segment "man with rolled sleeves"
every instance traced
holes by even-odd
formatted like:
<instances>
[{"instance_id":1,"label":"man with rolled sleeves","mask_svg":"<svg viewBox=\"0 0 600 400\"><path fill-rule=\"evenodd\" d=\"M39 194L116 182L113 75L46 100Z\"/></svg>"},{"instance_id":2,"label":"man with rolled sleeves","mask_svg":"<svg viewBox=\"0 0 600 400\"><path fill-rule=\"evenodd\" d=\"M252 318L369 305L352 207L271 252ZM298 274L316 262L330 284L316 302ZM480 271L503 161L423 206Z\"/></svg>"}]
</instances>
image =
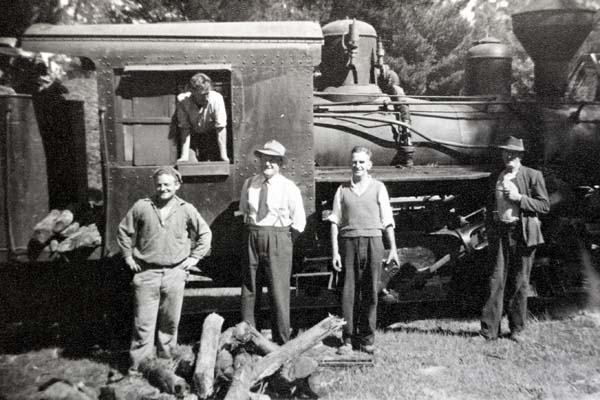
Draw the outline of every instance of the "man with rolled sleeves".
<instances>
[{"instance_id":1,"label":"man with rolled sleeves","mask_svg":"<svg viewBox=\"0 0 600 400\"><path fill-rule=\"evenodd\" d=\"M156 194L150 198L140 199L133 205L119 225L117 240L122 252L126 264L135 275L132 282L134 293L134 322L130 353L131 363L130 374L139 374L138 368L143 359L154 357L154 344L156 335L157 355L162 358L170 358L172 349L177 343L177 334L184 294L185 281L189 272L209 251L212 235L209 227L194 206L175 195L181 184L181 175L173 167L159 167L153 174Z\"/></svg>"},{"instance_id":2,"label":"man with rolled sleeves","mask_svg":"<svg viewBox=\"0 0 600 400\"><path fill-rule=\"evenodd\" d=\"M548 213L550 206L544 179L540 171L522 165L521 160L525 150L522 139L510 136L498 147L501 151L505 169L499 174L495 182L493 202L491 206L492 216L488 218L488 234L490 254L493 260L492 271L489 282L489 296L482 310L480 335L490 340L496 339L500 333L500 325L504 307L508 318L511 339L518 342L525 338L523 334L525 328L527 315L527 295L531 270L537 246L544 243L539 215Z\"/></svg>"},{"instance_id":3,"label":"man with rolled sleeves","mask_svg":"<svg viewBox=\"0 0 600 400\"><path fill-rule=\"evenodd\" d=\"M288 341L290 336L290 284L293 247L292 236L301 233L305 228L306 220L301 193L295 183L281 175L280 169L286 161L286 148L274 139L266 143L263 148L255 151L255 155L260 158L262 173L249 178L244 183L240 198L240 212L244 217L247 233L245 261L242 268L242 295L241 304L243 320L255 326L255 312L259 311L263 283L267 283L271 304L271 316L272 340L281 345Z\"/></svg>"}]
</instances>

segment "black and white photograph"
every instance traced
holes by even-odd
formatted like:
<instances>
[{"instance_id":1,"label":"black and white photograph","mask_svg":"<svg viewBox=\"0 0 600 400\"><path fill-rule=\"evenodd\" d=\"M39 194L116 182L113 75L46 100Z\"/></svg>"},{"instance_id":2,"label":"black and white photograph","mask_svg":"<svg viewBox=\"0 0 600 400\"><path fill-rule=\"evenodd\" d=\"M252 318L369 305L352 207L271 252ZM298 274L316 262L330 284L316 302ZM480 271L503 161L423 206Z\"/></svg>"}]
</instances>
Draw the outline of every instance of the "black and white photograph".
<instances>
[{"instance_id":1,"label":"black and white photograph","mask_svg":"<svg viewBox=\"0 0 600 400\"><path fill-rule=\"evenodd\" d=\"M600 400L600 0L0 0L0 400Z\"/></svg>"}]
</instances>

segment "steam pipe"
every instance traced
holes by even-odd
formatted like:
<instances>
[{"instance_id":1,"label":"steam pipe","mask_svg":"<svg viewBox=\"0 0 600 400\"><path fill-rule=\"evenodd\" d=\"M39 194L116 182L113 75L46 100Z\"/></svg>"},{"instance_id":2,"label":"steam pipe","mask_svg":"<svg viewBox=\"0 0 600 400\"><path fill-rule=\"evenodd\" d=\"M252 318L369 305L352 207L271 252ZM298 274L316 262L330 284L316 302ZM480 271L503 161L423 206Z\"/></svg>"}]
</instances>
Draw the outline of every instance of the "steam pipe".
<instances>
[{"instance_id":1,"label":"steam pipe","mask_svg":"<svg viewBox=\"0 0 600 400\"><path fill-rule=\"evenodd\" d=\"M397 120L391 120L382 118L361 116L342 114L344 113L331 113L317 114L319 113L313 115L316 118L327 118L354 119L385 123L402 127L404 127L426 140L432 143L447 146L474 149L487 149L491 147L487 145L474 145L433 139L427 135L413 128L412 126Z\"/></svg>"}]
</instances>

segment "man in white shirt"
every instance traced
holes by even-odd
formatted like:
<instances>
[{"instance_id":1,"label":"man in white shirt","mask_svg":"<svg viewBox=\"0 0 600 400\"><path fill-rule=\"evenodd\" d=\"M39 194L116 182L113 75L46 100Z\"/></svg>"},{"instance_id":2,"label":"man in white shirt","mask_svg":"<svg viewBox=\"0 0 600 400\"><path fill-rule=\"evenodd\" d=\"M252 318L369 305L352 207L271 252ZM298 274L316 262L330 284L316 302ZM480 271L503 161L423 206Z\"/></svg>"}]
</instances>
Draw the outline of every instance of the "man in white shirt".
<instances>
[{"instance_id":1,"label":"man in white shirt","mask_svg":"<svg viewBox=\"0 0 600 400\"><path fill-rule=\"evenodd\" d=\"M262 148L254 152L261 160L262 173L249 178L244 183L240 198L240 212L243 216L248 231L246 259L243 265L242 278L242 319L255 326L255 314L259 309L263 283L267 284L271 300L272 338L276 343L283 344L289 340L290 332L290 281L292 266L292 255L293 251L292 234L302 233L307 223L300 190L293 182L280 174L280 169L286 160L284 146L275 140L270 140Z\"/></svg>"},{"instance_id":2,"label":"man in white shirt","mask_svg":"<svg viewBox=\"0 0 600 400\"><path fill-rule=\"evenodd\" d=\"M176 114L181 148L178 161L229 161L227 154L227 136L226 132L227 116L224 101L222 95L212 89L212 80L206 74L197 73L190 80L191 91L180 94L177 98L178 102Z\"/></svg>"}]
</instances>

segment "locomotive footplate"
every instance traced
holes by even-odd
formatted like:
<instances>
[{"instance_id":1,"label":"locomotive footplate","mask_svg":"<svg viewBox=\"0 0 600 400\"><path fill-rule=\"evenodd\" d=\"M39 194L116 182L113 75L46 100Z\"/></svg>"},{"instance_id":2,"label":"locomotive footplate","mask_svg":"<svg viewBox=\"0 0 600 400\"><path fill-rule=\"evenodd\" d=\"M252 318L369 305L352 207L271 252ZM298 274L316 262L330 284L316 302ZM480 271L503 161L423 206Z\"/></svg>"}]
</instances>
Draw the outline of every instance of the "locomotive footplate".
<instances>
[{"instance_id":1,"label":"locomotive footplate","mask_svg":"<svg viewBox=\"0 0 600 400\"><path fill-rule=\"evenodd\" d=\"M406 167L384 166L374 166L371 170L371 176L384 182L411 182L434 181L471 181L485 179L490 176L490 169L485 166L446 165L444 166L420 166ZM347 182L351 176L347 166L342 167L317 167L315 170L315 182Z\"/></svg>"}]
</instances>

